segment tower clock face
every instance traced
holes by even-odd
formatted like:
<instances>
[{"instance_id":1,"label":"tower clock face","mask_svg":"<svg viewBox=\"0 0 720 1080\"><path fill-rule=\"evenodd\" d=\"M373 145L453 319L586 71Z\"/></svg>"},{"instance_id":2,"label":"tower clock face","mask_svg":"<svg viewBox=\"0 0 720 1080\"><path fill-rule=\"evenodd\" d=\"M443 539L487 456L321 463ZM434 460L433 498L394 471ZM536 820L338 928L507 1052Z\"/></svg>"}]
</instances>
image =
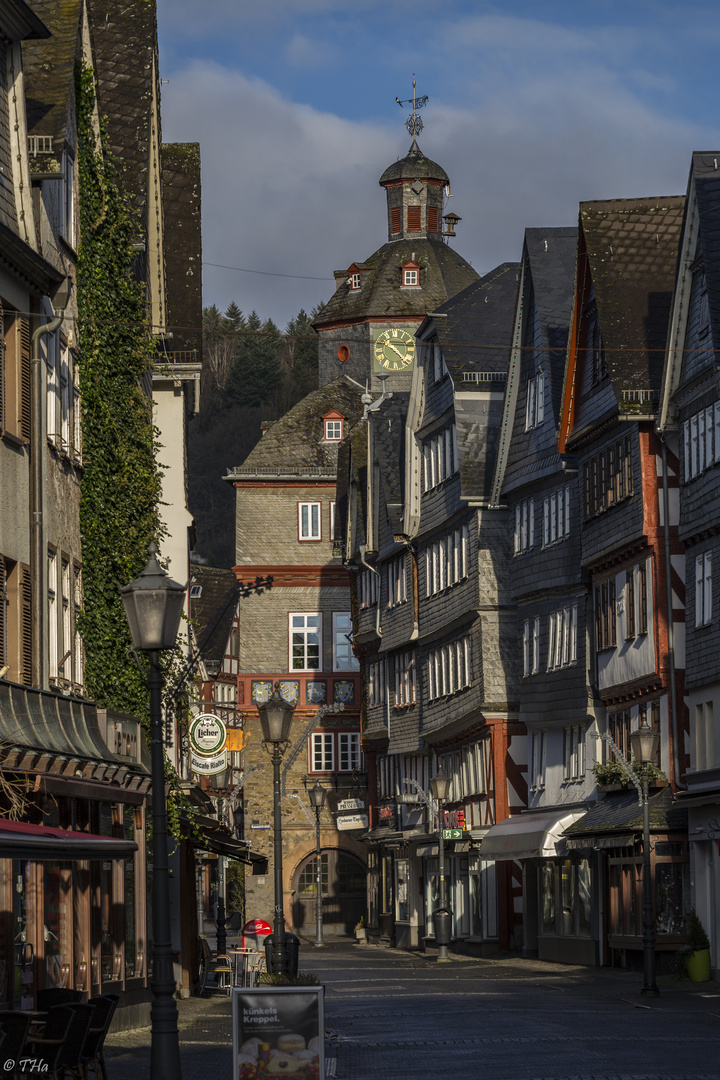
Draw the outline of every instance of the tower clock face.
<instances>
[{"instance_id":1,"label":"tower clock face","mask_svg":"<svg viewBox=\"0 0 720 1080\"><path fill-rule=\"evenodd\" d=\"M377 334L374 341L374 365L376 370L395 371L408 371L412 369L415 353L415 337L405 329L397 328L392 328L381 331Z\"/></svg>"}]
</instances>

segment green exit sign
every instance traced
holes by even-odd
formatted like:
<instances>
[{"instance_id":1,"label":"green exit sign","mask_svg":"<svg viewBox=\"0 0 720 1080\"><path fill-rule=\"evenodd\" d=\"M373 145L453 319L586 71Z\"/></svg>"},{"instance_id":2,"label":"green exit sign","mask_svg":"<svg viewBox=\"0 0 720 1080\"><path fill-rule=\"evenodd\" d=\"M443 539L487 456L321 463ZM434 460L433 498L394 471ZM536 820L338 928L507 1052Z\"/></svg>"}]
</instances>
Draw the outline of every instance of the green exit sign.
<instances>
[{"instance_id":1,"label":"green exit sign","mask_svg":"<svg viewBox=\"0 0 720 1080\"><path fill-rule=\"evenodd\" d=\"M463 829L443 829L443 839L450 840L457 840L462 839L463 833Z\"/></svg>"}]
</instances>

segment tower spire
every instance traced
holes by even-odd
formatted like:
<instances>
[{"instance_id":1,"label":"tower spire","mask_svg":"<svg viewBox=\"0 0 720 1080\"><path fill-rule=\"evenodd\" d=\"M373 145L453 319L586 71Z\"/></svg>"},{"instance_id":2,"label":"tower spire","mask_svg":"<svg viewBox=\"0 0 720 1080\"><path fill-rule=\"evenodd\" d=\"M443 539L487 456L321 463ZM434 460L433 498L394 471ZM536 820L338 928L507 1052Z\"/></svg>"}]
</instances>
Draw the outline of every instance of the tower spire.
<instances>
[{"instance_id":1,"label":"tower spire","mask_svg":"<svg viewBox=\"0 0 720 1080\"><path fill-rule=\"evenodd\" d=\"M396 102L402 107L412 105L412 112L406 121L406 126L408 131L413 138L413 145L416 146L415 139L423 129L423 121L417 112L426 105L430 97L426 95L417 98L416 91L416 86L415 73L413 73L412 85L413 91L413 95L411 99L407 99L403 101L396 97Z\"/></svg>"}]
</instances>

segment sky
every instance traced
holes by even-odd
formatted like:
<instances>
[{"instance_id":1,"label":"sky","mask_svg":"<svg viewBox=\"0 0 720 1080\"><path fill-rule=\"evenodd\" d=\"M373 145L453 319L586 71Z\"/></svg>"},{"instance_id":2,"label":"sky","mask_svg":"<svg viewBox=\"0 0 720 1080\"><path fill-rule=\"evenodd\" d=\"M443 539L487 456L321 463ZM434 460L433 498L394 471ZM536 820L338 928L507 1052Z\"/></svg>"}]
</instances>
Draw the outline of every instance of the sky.
<instances>
[{"instance_id":1,"label":"sky","mask_svg":"<svg viewBox=\"0 0 720 1080\"><path fill-rule=\"evenodd\" d=\"M717 110L720 13L716 0L504 0L499 4L476 0L158 0L163 140L200 142L202 166L204 302L225 309L231 301L284 327L296 314L328 300L334 291L333 271L369 257L387 238L385 194L377 182L385 167L408 152L411 141L404 125L408 112L395 102L411 98L414 73L418 95L428 95L419 145L450 177L452 194L445 207L462 217L453 245L481 275L502 262L520 258L525 227L576 225L579 201L685 193L692 150L720 150L720 115Z\"/></svg>"}]
</instances>

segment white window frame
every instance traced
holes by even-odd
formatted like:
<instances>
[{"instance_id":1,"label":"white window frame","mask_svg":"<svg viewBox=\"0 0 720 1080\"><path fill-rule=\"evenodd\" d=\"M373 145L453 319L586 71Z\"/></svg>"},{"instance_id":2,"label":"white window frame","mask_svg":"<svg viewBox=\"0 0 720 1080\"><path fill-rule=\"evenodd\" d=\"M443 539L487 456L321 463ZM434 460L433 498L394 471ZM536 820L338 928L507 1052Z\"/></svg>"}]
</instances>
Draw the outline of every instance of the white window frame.
<instances>
[{"instance_id":1,"label":"white window frame","mask_svg":"<svg viewBox=\"0 0 720 1080\"><path fill-rule=\"evenodd\" d=\"M323 671L323 617L321 612L290 612L288 617L289 621L289 664L288 668L289 672ZM303 655L304 666L295 666L293 654L293 637L294 633L304 638ZM308 637L318 635L318 666L308 666ZM308 626L307 621L311 618L319 620L318 626ZM305 620L304 624L292 625L295 619Z\"/></svg>"},{"instance_id":2,"label":"white window frame","mask_svg":"<svg viewBox=\"0 0 720 1080\"><path fill-rule=\"evenodd\" d=\"M695 607L695 624L697 628L709 625L712 620L712 552L706 552L696 556L696 584Z\"/></svg>"},{"instance_id":3,"label":"white window frame","mask_svg":"<svg viewBox=\"0 0 720 1080\"><path fill-rule=\"evenodd\" d=\"M367 667L368 691L368 707L374 708L384 705L386 700L386 659L376 659L368 662Z\"/></svg>"},{"instance_id":4,"label":"white window frame","mask_svg":"<svg viewBox=\"0 0 720 1080\"><path fill-rule=\"evenodd\" d=\"M361 275L358 273L352 273L350 276L350 286L351 290L356 291L361 288Z\"/></svg>"},{"instance_id":5,"label":"white window frame","mask_svg":"<svg viewBox=\"0 0 720 1080\"><path fill-rule=\"evenodd\" d=\"M373 569L367 568L361 571L359 577L359 605L362 610L376 605L378 600L378 593L379 573Z\"/></svg>"},{"instance_id":6,"label":"white window frame","mask_svg":"<svg viewBox=\"0 0 720 1080\"><path fill-rule=\"evenodd\" d=\"M388 608L392 608L406 602L408 597L407 590L407 560L404 553L390 561L387 565Z\"/></svg>"},{"instance_id":7,"label":"white window frame","mask_svg":"<svg viewBox=\"0 0 720 1080\"><path fill-rule=\"evenodd\" d=\"M362 759L360 737L360 732L337 732L337 772L342 773L352 772L360 769Z\"/></svg>"},{"instance_id":8,"label":"white window frame","mask_svg":"<svg viewBox=\"0 0 720 1080\"><path fill-rule=\"evenodd\" d=\"M403 287L417 287L419 284L419 273L417 269L403 269Z\"/></svg>"},{"instance_id":9,"label":"white window frame","mask_svg":"<svg viewBox=\"0 0 720 1080\"><path fill-rule=\"evenodd\" d=\"M539 672L540 668L540 625L541 621L539 616L536 616L533 621L532 636L532 673L535 674Z\"/></svg>"},{"instance_id":10,"label":"white window frame","mask_svg":"<svg viewBox=\"0 0 720 1080\"><path fill-rule=\"evenodd\" d=\"M416 664L416 659L414 651L406 650L395 655L394 664L395 708L405 707L416 703L417 697Z\"/></svg>"},{"instance_id":11,"label":"white window frame","mask_svg":"<svg viewBox=\"0 0 720 1080\"><path fill-rule=\"evenodd\" d=\"M335 772L335 745L334 732L313 732L310 737L310 764L309 772L316 773L322 773Z\"/></svg>"},{"instance_id":12,"label":"white window frame","mask_svg":"<svg viewBox=\"0 0 720 1080\"><path fill-rule=\"evenodd\" d=\"M66 150L63 155L62 163L63 175L63 210L62 235L70 247L74 249L76 245L76 233L74 192L75 160L73 155Z\"/></svg>"},{"instance_id":13,"label":"white window frame","mask_svg":"<svg viewBox=\"0 0 720 1080\"><path fill-rule=\"evenodd\" d=\"M347 642L350 666L342 665L338 656L338 645L341 637L346 639L346 632L349 628L351 636L353 631L351 611L345 612L332 612L332 628L333 632L332 643L333 671L340 672L355 672L359 670L359 662L352 652L352 641ZM347 619L347 626L341 626L341 621Z\"/></svg>"},{"instance_id":14,"label":"white window frame","mask_svg":"<svg viewBox=\"0 0 720 1080\"><path fill-rule=\"evenodd\" d=\"M334 418L324 420L325 436L325 442L338 442L342 440L343 436L343 420L340 418Z\"/></svg>"},{"instance_id":15,"label":"white window frame","mask_svg":"<svg viewBox=\"0 0 720 1080\"><path fill-rule=\"evenodd\" d=\"M531 641L530 620L525 620L523 624L523 676L526 677L531 674Z\"/></svg>"},{"instance_id":16,"label":"white window frame","mask_svg":"<svg viewBox=\"0 0 720 1080\"><path fill-rule=\"evenodd\" d=\"M322 502L298 502L298 538L300 542L314 542L322 540Z\"/></svg>"}]
</instances>

